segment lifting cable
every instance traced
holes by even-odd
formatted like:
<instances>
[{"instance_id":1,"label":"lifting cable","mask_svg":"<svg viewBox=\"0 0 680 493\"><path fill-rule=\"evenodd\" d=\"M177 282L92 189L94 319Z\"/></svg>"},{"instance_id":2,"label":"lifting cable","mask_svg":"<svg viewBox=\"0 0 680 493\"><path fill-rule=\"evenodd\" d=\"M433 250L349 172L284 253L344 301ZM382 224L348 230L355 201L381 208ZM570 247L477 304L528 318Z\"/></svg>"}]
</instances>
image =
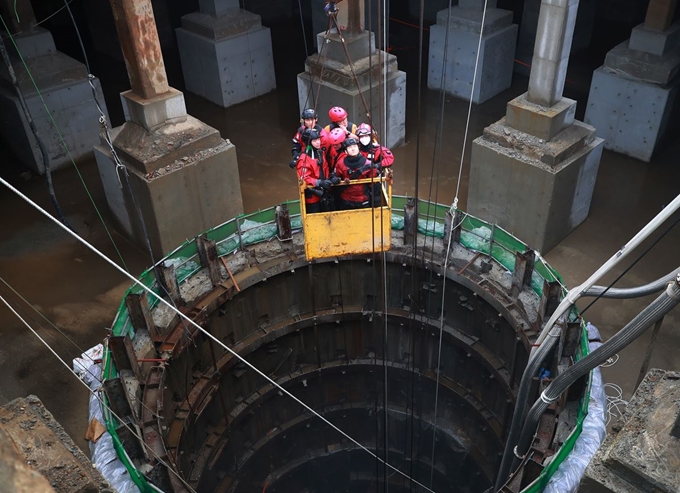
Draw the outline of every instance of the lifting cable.
<instances>
[{"instance_id":1,"label":"lifting cable","mask_svg":"<svg viewBox=\"0 0 680 493\"><path fill-rule=\"evenodd\" d=\"M258 375L277 388L282 393L286 395L305 409L374 458L378 456L376 455L358 441L342 430L301 400L295 396L288 390L256 367L249 361L209 332L186 315L172 306L172 304L156 293L150 288L124 270L95 247L72 231L65 227L61 223L28 197L10 184L4 178L0 177L0 183L17 195L89 249L150 295L154 297L163 304L219 346L225 350ZM412 479L387 462L378 458L385 466L397 472L408 479ZM426 490L432 492L430 488L414 480L414 483Z\"/></svg>"},{"instance_id":2,"label":"lifting cable","mask_svg":"<svg viewBox=\"0 0 680 493\"><path fill-rule=\"evenodd\" d=\"M49 108L46 103L40 90L37 85L25 60L19 49L14 36L10 33L7 25L2 15L0 13L0 20L18 54L21 61L53 125L61 143L67 153L94 208L113 246L116 251L121 262L127 272L130 272L113 238L98 208L70 151Z\"/></svg>"},{"instance_id":3,"label":"lifting cable","mask_svg":"<svg viewBox=\"0 0 680 493\"><path fill-rule=\"evenodd\" d=\"M387 463L389 456L389 412L387 398L389 383L387 363L388 337L387 294L387 264L384 246L383 211L381 206L380 211L381 268L382 266L381 287L383 302L381 307L383 314L383 447L384 458L383 477L383 487L385 492L389 492L389 483L387 475ZM335 24L358 92L365 109L367 118L372 131L379 135L375 130L371 113L373 108L368 108L355 73L353 63L345 44L345 40L335 18ZM383 28L387 20L384 11L380 11L380 0L377 0L378 30L378 37L380 37L381 20ZM378 78L378 105L382 109L383 102L382 80ZM373 246L375 250L375 220L371 220L371 231ZM378 67L383 62L383 51L378 49ZM369 47L368 54L370 63L374 57L370 49L371 38L368 38ZM369 90L373 87L373 74L372 70L369 74L370 85ZM373 212L375 205L375 199L371 196L371 208ZM380 192L380 203L382 207L382 182ZM376 489L378 486L378 475L376 475ZM371 189L375 192L375 187L371 184ZM387 133L383 133L383 137L387 137ZM381 142L379 136L377 141Z\"/></svg>"},{"instance_id":4,"label":"lifting cable","mask_svg":"<svg viewBox=\"0 0 680 493\"><path fill-rule=\"evenodd\" d=\"M460 225L451 224L449 232L444 260L440 321L440 327L438 349L436 379L432 450L431 456L430 487L431 489L433 480L435 457L435 450L437 423L437 412L439 392L439 384L441 361L441 354L444 320L444 312L447 272L453 231ZM459 192L464 156L468 133L478 68L487 10L488 0L485 0L482 15L480 31L470 96L463 143L457 181L456 194L450 212L452 214L457 210L459 198Z\"/></svg>"},{"instance_id":5,"label":"lifting cable","mask_svg":"<svg viewBox=\"0 0 680 493\"><path fill-rule=\"evenodd\" d=\"M191 493L197 492L182 478L180 474L165 461L160 456L151 446L147 444L141 436L128 424L111 409L97 391L92 390L57 353L36 331L30 324L23 319L5 299L1 294L0 299L9 309L40 341L57 358L61 364L65 366L88 391L92 395L99 401L100 405L108 411L112 415L141 443L152 456L170 472L177 477L179 481L183 483ZM122 272L126 272L112 261L107 259L108 261ZM78 238L76 234L61 224L57 223L72 234ZM45 215L54 221L54 219L45 211L40 209Z\"/></svg>"},{"instance_id":6,"label":"lifting cable","mask_svg":"<svg viewBox=\"0 0 680 493\"><path fill-rule=\"evenodd\" d=\"M417 311L416 284L418 249L418 230L417 226L419 201L419 179L421 132L422 100L422 76L418 77L417 118L416 145L416 156L414 180L414 197L416 216L416 227L413 237L411 275L411 298L409 306L409 351L411 379L410 412L410 449L409 453L410 463L410 476L414 477L415 402L415 387L416 383L415 374L415 338L413 324ZM423 54L424 0L420 0L419 13L419 43L418 74L422 74ZM419 440L418 453L420 449L421 428L419 421L418 442ZM409 491L412 491L413 484L409 483Z\"/></svg>"},{"instance_id":7,"label":"lifting cable","mask_svg":"<svg viewBox=\"0 0 680 493\"><path fill-rule=\"evenodd\" d=\"M301 27L303 38L305 54L305 63L309 59L309 55L308 42L307 40L301 0L298 0L298 6L299 10ZM308 92L304 107L306 108L306 105L309 99L310 94L311 92L312 98L316 100L313 89L313 80L310 80L310 88Z\"/></svg>"},{"instance_id":8,"label":"lifting cable","mask_svg":"<svg viewBox=\"0 0 680 493\"><path fill-rule=\"evenodd\" d=\"M9 76L17 96L23 113L37 143L42 159L47 183L48 193L53 206L61 222L70 228L70 226L57 199L53 184L52 177L49 154L39 133L25 100L19 84L3 39L0 39L0 53L7 68Z\"/></svg>"}]
</instances>

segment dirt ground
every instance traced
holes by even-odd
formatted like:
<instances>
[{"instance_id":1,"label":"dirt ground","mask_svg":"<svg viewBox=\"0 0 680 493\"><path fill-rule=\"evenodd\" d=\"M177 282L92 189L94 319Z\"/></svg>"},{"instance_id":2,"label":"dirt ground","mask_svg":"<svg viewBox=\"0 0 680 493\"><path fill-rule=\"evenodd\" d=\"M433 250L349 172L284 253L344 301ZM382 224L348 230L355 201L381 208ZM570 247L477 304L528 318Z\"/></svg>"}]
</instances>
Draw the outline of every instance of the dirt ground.
<instances>
[{"instance_id":1,"label":"dirt ground","mask_svg":"<svg viewBox=\"0 0 680 493\"><path fill-rule=\"evenodd\" d=\"M38 309L58 330L48 324L0 281L0 294L20 308L19 312L70 366L72 358L104 339L129 281L6 189L0 192L0 277ZM647 164L606 150L603 155L589 219L545 256L562 274L569 287L582 282L668 203L680 189L680 168L677 164L680 146L677 140L666 145L652 163ZM278 75L278 91L226 110L186 93L188 112L219 130L236 145L245 210L252 211L296 198L295 175L287 166L290 156L290 141L297 124L297 105L294 78ZM20 396L36 394L79 446L87 451L83 436L87 426L87 391L75 378L6 307L0 305L0 405ZM421 125L419 196L447 204L454 199L468 104L463 101L446 97L443 139L437 139L437 122L441 110L437 93L424 89ZM117 255L73 168L54 173L55 188L72 228L108 256L117 260ZM633 286L656 279L679 265L680 227L676 227L619 282L618 286ZM407 143L395 151L395 194L413 194L416 162L416 88L417 76L409 71L407 107ZM148 256L113 230L95 163L87 161L80 166L83 177L131 273L138 276L149 264ZM585 315L606 335L611 336L652 299L598 302ZM646 334L621 353L618 363L604 371L605 380L622 386L625 398L632 393L650 334ZM469 136L478 137L485 126L503 116L505 103L526 90L527 78L515 77L512 88L487 102L473 107ZM652 366L673 370L680 366L679 309L665 320L652 360ZM44 178L24 175L25 170L10 160L1 169L2 175L46 210L51 211ZM593 66L586 63L570 69L565 95L579 100L578 117L582 118ZM470 143L468 139L460 189L461 206L465 208ZM115 89L106 89L111 114L120 114ZM636 258L636 252L604 280L610 281ZM414 57L405 53L402 68L413 68ZM431 153L441 141L441 160Z\"/></svg>"}]
</instances>

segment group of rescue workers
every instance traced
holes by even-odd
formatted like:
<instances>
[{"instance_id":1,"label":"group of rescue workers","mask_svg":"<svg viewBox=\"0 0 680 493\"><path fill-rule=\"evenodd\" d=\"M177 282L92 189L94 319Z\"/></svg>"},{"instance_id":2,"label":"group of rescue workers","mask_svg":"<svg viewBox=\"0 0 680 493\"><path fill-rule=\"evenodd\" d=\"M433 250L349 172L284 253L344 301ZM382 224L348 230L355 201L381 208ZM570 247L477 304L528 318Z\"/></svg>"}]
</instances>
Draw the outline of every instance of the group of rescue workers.
<instances>
[{"instance_id":1,"label":"group of rescue workers","mask_svg":"<svg viewBox=\"0 0 680 493\"><path fill-rule=\"evenodd\" d=\"M389 171L394 159L392 152L377 142L372 128L366 122L358 126L348 121L348 113L343 108L335 106L328 111L331 123L324 128L318 125L318 113L310 108L304 110L301 115L301 125L293 139L291 167L296 169L300 181L306 185L305 194L306 213L323 212L381 206L382 197L380 183L372 184L349 184L350 180L376 178Z\"/></svg>"}]
</instances>

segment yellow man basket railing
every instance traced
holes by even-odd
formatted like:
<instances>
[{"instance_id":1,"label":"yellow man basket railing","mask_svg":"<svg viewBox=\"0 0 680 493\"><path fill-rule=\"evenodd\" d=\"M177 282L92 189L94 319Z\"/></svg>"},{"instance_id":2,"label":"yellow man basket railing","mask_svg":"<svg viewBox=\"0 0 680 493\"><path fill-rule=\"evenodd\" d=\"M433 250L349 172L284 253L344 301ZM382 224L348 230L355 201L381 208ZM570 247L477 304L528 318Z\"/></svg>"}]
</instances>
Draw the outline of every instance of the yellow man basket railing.
<instances>
[{"instance_id":1,"label":"yellow man basket railing","mask_svg":"<svg viewBox=\"0 0 680 493\"><path fill-rule=\"evenodd\" d=\"M305 244L305 252L307 260L332 257L353 254L365 254L390 250L391 243L391 220L392 180L391 176L381 178L352 180L348 184L372 184L381 191L381 202L379 206L358 209L311 213L306 212L304 192L307 187L304 183L300 183L300 205ZM332 187L327 193L333 193ZM337 187L347 186L342 184Z\"/></svg>"}]
</instances>

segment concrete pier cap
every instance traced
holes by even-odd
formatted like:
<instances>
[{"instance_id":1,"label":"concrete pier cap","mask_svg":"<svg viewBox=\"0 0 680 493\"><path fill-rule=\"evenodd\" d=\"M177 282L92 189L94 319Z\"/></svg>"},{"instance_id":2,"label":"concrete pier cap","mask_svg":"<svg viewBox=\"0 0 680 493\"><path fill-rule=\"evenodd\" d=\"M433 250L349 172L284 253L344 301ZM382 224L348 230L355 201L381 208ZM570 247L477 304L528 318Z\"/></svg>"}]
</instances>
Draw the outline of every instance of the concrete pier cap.
<instances>
[{"instance_id":1,"label":"concrete pier cap","mask_svg":"<svg viewBox=\"0 0 680 493\"><path fill-rule=\"evenodd\" d=\"M269 28L262 25L260 16L240 8L238 0L201 0L199 4L200 10L182 16L182 27L175 29L182 68L187 91L194 93L222 107L228 107L270 92L276 88L271 35Z\"/></svg>"}]
</instances>

